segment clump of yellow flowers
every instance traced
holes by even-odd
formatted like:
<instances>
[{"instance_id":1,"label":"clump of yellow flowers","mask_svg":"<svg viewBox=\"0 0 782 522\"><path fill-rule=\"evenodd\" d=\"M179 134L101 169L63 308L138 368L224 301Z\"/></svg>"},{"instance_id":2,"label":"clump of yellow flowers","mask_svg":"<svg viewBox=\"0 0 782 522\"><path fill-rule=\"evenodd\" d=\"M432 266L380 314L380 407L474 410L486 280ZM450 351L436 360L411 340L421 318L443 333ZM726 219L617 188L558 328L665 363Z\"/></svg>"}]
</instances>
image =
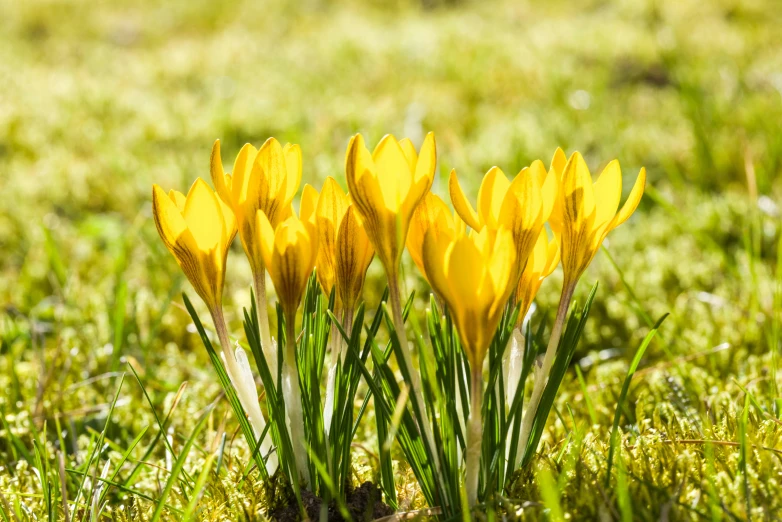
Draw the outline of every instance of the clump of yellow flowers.
<instances>
[{"instance_id":1,"label":"clump of yellow flowers","mask_svg":"<svg viewBox=\"0 0 782 522\"><path fill-rule=\"evenodd\" d=\"M543 281L561 264L564 277L559 306L542 362L534 373L531 395L524 408L519 446L523 453L555 357L576 285L610 231L628 219L642 199L646 178L643 168L621 209L622 177L617 160L607 164L595 183L583 158L577 151L568 158L557 148L548 170L541 161L534 161L510 179L496 166L484 175L474 208L453 170L447 183L453 208L430 190L436 173L437 155L434 135L429 133L418 150L409 139L398 140L387 134L370 153L360 133L349 140L344 173L349 193L345 193L336 180L329 176L320 192L306 184L297 213L292 207L302 179L302 155L299 146L268 139L259 150L248 144L239 151L230 174L223 171L219 140L213 145L210 168L214 191L199 177L187 195L153 186L153 214L160 236L211 313L222 351L223 364L257 439L268 424L260 408L255 382L243 348L232 345L221 305L228 250L238 231L251 268L261 345L269 368L280 368L288 422L299 477L305 482L311 481L296 353L296 321L302 299L313 270L324 295L332 297L332 315L343 331L351 333L368 266L376 254L387 276L393 335L401 347L396 360L406 371L411 400L420 410L426 407L420 372L415 371L403 315L400 267L405 248L451 319L469 367L470 409L466 424L464 450L464 487L470 508L477 503L483 431L484 362L505 310L517 308L517 333ZM283 315L286 342L281 361L269 326L267 272L273 284ZM345 339L332 327L328 342L332 360L322 379L327 398L335 394L335 369L344 362ZM418 421L417 429L432 452L434 474L443 473L430 423ZM278 465L268 436L260 446L270 474ZM329 430L333 404L325 400L323 429Z\"/></svg>"}]
</instances>

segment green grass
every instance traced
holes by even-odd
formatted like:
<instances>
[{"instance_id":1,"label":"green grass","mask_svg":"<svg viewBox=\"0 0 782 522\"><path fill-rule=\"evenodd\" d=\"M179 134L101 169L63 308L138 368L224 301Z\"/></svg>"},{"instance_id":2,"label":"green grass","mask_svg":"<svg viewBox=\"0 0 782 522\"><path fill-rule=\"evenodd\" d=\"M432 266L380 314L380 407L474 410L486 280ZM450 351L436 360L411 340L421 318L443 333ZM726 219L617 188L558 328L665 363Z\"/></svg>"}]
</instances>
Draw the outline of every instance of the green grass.
<instances>
[{"instance_id":1,"label":"green grass","mask_svg":"<svg viewBox=\"0 0 782 522\"><path fill-rule=\"evenodd\" d=\"M567 372L542 435L538 454L506 490L507 510L521 510L524 518L672 520L761 520L782 511L782 429L778 372L782 310L782 42L776 37L782 14L773 0L680 1L548 3L438 1L261 3L167 2L0 1L0 305L0 521L63 519L66 504L70 520L254 520L285 487L246 469L253 457L180 296L189 286L157 236L151 217L151 183L185 190L198 175L207 178L210 146L219 137L228 159L248 140L258 145L270 135L303 145L305 181L318 185L329 174L344 182L343 157L349 135L360 130L373 142L386 132L419 140L428 129L437 134L440 163L434 190L445 196L446 176L453 166L473 191L485 171L495 163L511 174L538 157L547 162L556 146L582 151L593 170L617 156L628 186L642 164L648 168L650 189L633 219L612 233L576 293L581 303L596 280L600 283L580 345ZM400 511L423 508L423 497L397 443L391 446L392 467L379 467L375 405L370 399L357 431L351 478L356 482L393 476ZM250 306L250 275L237 241L230 256L225 305L233 337L243 339L242 308ZM541 288L533 328L555 311L561 277L558 271ZM366 290L366 309L375 311L384 287L381 266L374 262ZM429 295L407 258L405 291L418 290L414 310L424 311ZM657 317L670 314L648 346L627 386L623 387L634 356ZM605 485L612 447L611 480Z\"/></svg>"}]
</instances>

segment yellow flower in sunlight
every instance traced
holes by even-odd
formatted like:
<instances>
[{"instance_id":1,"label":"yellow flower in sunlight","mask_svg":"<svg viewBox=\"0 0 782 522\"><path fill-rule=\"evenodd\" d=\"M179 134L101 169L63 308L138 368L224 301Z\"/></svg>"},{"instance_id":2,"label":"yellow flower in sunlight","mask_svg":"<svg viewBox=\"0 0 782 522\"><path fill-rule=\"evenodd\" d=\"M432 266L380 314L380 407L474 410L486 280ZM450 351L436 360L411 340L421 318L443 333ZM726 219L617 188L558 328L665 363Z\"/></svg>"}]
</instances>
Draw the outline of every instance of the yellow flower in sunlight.
<instances>
[{"instance_id":1,"label":"yellow flower in sunlight","mask_svg":"<svg viewBox=\"0 0 782 522\"><path fill-rule=\"evenodd\" d=\"M643 195L647 172L642 168L626 202L618 211L622 190L622 177L619 162L615 159L606 166L594 184L589 170L581 154L575 151L565 163L565 154L558 148L552 161L552 170L560 174L560 189L549 222L560 246L565 282L566 287L574 285L595 256L607 234L628 219L636 209Z\"/></svg>"},{"instance_id":2,"label":"yellow flower in sunlight","mask_svg":"<svg viewBox=\"0 0 782 522\"><path fill-rule=\"evenodd\" d=\"M495 231L484 229L480 231L471 231L469 235L463 233L451 238L444 234L439 236L431 229L424 238L423 262L431 285L446 303L451 314L472 368L480 368L503 313L504 308L515 285L509 283L515 264L515 250L512 234L502 226Z\"/></svg>"},{"instance_id":3,"label":"yellow flower in sunlight","mask_svg":"<svg viewBox=\"0 0 782 522\"><path fill-rule=\"evenodd\" d=\"M557 192L557 176L553 171L547 172L541 161L536 160L529 166L521 170L511 182L498 167L492 167L483 178L478 194L477 213L472 207L460 186L455 170L451 172L449 180L449 190L455 210L468 225L475 230L489 229L493 231L502 226L508 229L513 235L517 263L515 272L516 278L524 267L539 235L553 208Z\"/></svg>"},{"instance_id":4,"label":"yellow flower in sunlight","mask_svg":"<svg viewBox=\"0 0 782 522\"><path fill-rule=\"evenodd\" d=\"M350 204L350 199L342 190L334 178L328 177L315 201L315 222L317 226L319 245L319 250L316 262L318 280L325 294L330 295L335 283L336 245L339 226Z\"/></svg>"},{"instance_id":5,"label":"yellow flower in sunlight","mask_svg":"<svg viewBox=\"0 0 782 522\"><path fill-rule=\"evenodd\" d=\"M336 265L335 282L337 290L337 298L343 307L349 314L354 310L362 290L367 270L374 255L374 250L364 229L359 219L354 205L350 205L340 223L337 236L335 261Z\"/></svg>"},{"instance_id":6,"label":"yellow flower in sunlight","mask_svg":"<svg viewBox=\"0 0 782 522\"><path fill-rule=\"evenodd\" d=\"M299 215L301 220L315 222L315 214L317 207L319 195L316 189L309 184L305 184L302 193L300 204L300 210ZM289 216L293 214L293 210L291 207Z\"/></svg>"},{"instance_id":7,"label":"yellow flower in sunlight","mask_svg":"<svg viewBox=\"0 0 782 522\"><path fill-rule=\"evenodd\" d=\"M340 310L343 304L348 309L352 310L361 292L366 271L374 253L366 233L358 219L350 199L342 190L334 178L328 177L316 201L315 220L317 226L319 246L316 263L318 279L325 293L329 295L336 284L336 309Z\"/></svg>"},{"instance_id":8,"label":"yellow flower in sunlight","mask_svg":"<svg viewBox=\"0 0 782 522\"><path fill-rule=\"evenodd\" d=\"M516 302L521 304L517 321L517 325L521 325L528 312L535 297L544 279L550 275L558 266L560 259L559 245L554 241L549 241L547 232L544 228L540 233L519 280L516 290Z\"/></svg>"},{"instance_id":9,"label":"yellow flower in sunlight","mask_svg":"<svg viewBox=\"0 0 782 522\"><path fill-rule=\"evenodd\" d=\"M259 231L260 247L264 263L270 275L287 321L294 318L310 276L314 268L318 247L317 234L314 222L310 220L302 220L293 213L274 228L264 212L258 211L256 215L257 227Z\"/></svg>"},{"instance_id":10,"label":"yellow flower in sunlight","mask_svg":"<svg viewBox=\"0 0 782 522\"><path fill-rule=\"evenodd\" d=\"M186 197L181 193L172 189L168 195L157 185L153 185L153 214L156 226L161 238L168 249L173 255L198 294L214 314L221 306L227 254L228 249L236 234L236 224L233 212L202 179L198 178L191 187Z\"/></svg>"},{"instance_id":11,"label":"yellow flower in sunlight","mask_svg":"<svg viewBox=\"0 0 782 522\"><path fill-rule=\"evenodd\" d=\"M452 216L450 209L440 197L428 191L421 202L416 208L411 221L406 243L407 248L414 262L428 282L428 278L423 261L423 245L426 234L430 231L437 237L444 234L450 239L465 231L465 223L457 216Z\"/></svg>"},{"instance_id":12,"label":"yellow flower in sunlight","mask_svg":"<svg viewBox=\"0 0 782 522\"><path fill-rule=\"evenodd\" d=\"M395 278L405 243L410 221L416 207L432 185L436 163L436 148L434 134L428 133L418 155L409 139L398 141L390 134L384 137L371 154L366 147L363 137L359 134L350 139L346 156L346 174L350 195L371 242L390 277Z\"/></svg>"},{"instance_id":13,"label":"yellow flower in sunlight","mask_svg":"<svg viewBox=\"0 0 782 522\"><path fill-rule=\"evenodd\" d=\"M261 274L264 268L257 225L256 212L261 211L274 228L291 214L291 203L298 189L301 179L301 152L298 145L287 144L283 147L276 139L270 138L258 149L249 144L244 145L236 157L232 173L226 175L222 165L219 139L214 143L211 156L211 174L217 193L231 207L235 214L240 237L254 274Z\"/></svg>"}]
</instances>

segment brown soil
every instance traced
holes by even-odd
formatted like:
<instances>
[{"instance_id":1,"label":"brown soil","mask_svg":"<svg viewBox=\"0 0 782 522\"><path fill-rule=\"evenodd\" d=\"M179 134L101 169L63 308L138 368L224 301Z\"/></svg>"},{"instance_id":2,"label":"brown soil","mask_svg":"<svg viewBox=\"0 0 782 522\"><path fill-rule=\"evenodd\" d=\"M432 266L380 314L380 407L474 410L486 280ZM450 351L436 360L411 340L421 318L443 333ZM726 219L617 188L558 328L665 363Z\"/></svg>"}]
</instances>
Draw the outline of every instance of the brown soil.
<instances>
[{"instance_id":1,"label":"brown soil","mask_svg":"<svg viewBox=\"0 0 782 522\"><path fill-rule=\"evenodd\" d=\"M355 522L363 522L377 519L393 514L393 510L382 502L382 494L380 488L371 482L365 482L360 486L347 492L345 504L350 515ZM308 491L302 491L302 501L310 521L319 521L322 504L321 499ZM294 502L286 507L276 510L269 515L271 519L281 522L297 522L302 520L298 505ZM341 522L345 521L335 502L331 501L328 506L327 522Z\"/></svg>"}]
</instances>

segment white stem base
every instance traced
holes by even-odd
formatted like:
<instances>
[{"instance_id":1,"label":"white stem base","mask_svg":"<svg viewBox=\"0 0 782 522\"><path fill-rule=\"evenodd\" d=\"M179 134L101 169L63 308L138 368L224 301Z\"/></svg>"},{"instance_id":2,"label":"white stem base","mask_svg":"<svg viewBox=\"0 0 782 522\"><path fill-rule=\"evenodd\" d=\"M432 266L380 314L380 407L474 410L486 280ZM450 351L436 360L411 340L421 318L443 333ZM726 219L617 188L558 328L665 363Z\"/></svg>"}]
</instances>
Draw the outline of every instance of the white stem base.
<instances>
[{"instance_id":1,"label":"white stem base","mask_svg":"<svg viewBox=\"0 0 782 522\"><path fill-rule=\"evenodd\" d=\"M472 508L477 504L483 431L482 418L483 387L482 368L472 369L471 384L471 405L466 437L466 472L465 485L469 507Z\"/></svg>"}]
</instances>

